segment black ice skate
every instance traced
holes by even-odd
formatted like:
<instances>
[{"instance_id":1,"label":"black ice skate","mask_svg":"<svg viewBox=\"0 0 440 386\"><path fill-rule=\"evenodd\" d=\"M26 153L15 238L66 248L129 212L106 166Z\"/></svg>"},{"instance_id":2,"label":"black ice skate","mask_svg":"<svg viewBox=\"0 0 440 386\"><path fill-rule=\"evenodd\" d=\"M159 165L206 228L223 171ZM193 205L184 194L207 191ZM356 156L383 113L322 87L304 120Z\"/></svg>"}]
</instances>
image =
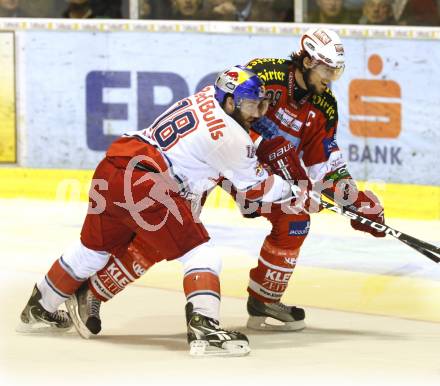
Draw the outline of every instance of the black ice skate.
<instances>
[{"instance_id":1,"label":"black ice skate","mask_svg":"<svg viewBox=\"0 0 440 386\"><path fill-rule=\"evenodd\" d=\"M60 333L68 331L72 326L72 321L68 313L63 310L59 310L52 312L45 310L39 301L42 297L41 293L36 285L35 285L31 296L20 316L21 322L16 328L17 332L32 333Z\"/></svg>"},{"instance_id":2,"label":"black ice skate","mask_svg":"<svg viewBox=\"0 0 440 386\"><path fill-rule=\"evenodd\" d=\"M247 308L249 314L249 318L247 324L247 328L258 330L281 331L293 331L305 328L305 311L301 308L291 306L287 306L280 302L272 303L264 303L250 296L248 297Z\"/></svg>"},{"instance_id":3,"label":"black ice skate","mask_svg":"<svg viewBox=\"0 0 440 386\"><path fill-rule=\"evenodd\" d=\"M74 326L81 337L88 339L94 335L98 334L101 330L101 321L99 313L100 311L101 301L95 297L92 291L88 287L88 283L84 282L81 286L66 302L66 306L72 318Z\"/></svg>"},{"instance_id":4,"label":"black ice skate","mask_svg":"<svg viewBox=\"0 0 440 386\"><path fill-rule=\"evenodd\" d=\"M190 348L190 355L195 356L243 356L249 354L250 350L248 339L244 334L234 331L228 331L220 328L218 321L200 314L193 312L193 305L190 301L185 307L188 331L187 335Z\"/></svg>"}]
</instances>

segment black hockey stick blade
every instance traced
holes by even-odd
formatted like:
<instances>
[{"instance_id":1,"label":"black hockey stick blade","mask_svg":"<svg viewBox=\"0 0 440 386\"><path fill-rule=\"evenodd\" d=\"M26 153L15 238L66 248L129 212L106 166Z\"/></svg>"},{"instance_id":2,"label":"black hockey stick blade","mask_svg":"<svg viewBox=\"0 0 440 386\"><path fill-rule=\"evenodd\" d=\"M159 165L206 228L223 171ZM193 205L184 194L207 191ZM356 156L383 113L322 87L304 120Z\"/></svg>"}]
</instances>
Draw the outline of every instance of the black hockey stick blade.
<instances>
[{"instance_id":1,"label":"black hockey stick blade","mask_svg":"<svg viewBox=\"0 0 440 386\"><path fill-rule=\"evenodd\" d=\"M375 230L380 231L392 236L418 251L436 263L440 263L440 257L435 254L440 254L440 248L411 236L392 228L385 224L377 223L366 218L357 213L346 208L331 204L331 203L321 200L321 204L324 208L345 216L353 220L366 225Z\"/></svg>"},{"instance_id":2,"label":"black hockey stick blade","mask_svg":"<svg viewBox=\"0 0 440 386\"><path fill-rule=\"evenodd\" d=\"M427 250L437 254L440 254L440 247L436 247L436 246L421 240L415 238L409 235L402 233L402 238L400 239L405 240L409 243L420 245L422 247Z\"/></svg>"},{"instance_id":3,"label":"black hockey stick blade","mask_svg":"<svg viewBox=\"0 0 440 386\"><path fill-rule=\"evenodd\" d=\"M429 251L419 246L413 244L403 239L401 239L399 240L406 244L410 247L416 250L420 253L427 257L431 260L437 263L439 263L440 262L440 258Z\"/></svg>"}]
</instances>

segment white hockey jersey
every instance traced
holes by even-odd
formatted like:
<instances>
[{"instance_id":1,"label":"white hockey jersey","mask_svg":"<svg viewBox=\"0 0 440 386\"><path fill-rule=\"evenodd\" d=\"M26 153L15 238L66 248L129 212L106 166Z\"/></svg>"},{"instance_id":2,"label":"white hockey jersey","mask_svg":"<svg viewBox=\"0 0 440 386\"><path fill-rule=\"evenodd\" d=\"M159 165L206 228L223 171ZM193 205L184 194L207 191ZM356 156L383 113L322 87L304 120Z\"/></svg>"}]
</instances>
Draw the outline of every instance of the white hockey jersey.
<instances>
[{"instance_id":1,"label":"white hockey jersey","mask_svg":"<svg viewBox=\"0 0 440 386\"><path fill-rule=\"evenodd\" d=\"M255 146L247 132L231 117L226 113L214 97L214 86L208 86L201 91L176 103L155 120L153 124L144 130L125 133L125 135L155 146L160 150L168 162L171 170L177 180L192 195L199 197L206 191L214 187L223 176L231 181L237 190L244 193L247 199L260 201L271 202L290 197L291 193L290 185L277 175L268 175L267 171L260 165L255 154Z\"/></svg>"}]
</instances>

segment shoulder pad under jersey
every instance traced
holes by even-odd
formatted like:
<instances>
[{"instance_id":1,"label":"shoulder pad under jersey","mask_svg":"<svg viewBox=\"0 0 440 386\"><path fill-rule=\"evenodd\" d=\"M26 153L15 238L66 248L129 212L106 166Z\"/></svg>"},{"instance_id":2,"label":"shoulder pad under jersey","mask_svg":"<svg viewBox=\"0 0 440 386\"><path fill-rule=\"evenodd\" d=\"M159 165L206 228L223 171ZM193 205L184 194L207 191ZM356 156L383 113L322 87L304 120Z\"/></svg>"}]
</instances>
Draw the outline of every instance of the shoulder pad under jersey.
<instances>
[{"instance_id":1,"label":"shoulder pad under jersey","mask_svg":"<svg viewBox=\"0 0 440 386\"><path fill-rule=\"evenodd\" d=\"M271 85L275 84L286 85L288 81L288 68L292 61L286 59L266 58L257 58L247 63L246 67L258 75L259 78L267 85Z\"/></svg>"},{"instance_id":2,"label":"shoulder pad under jersey","mask_svg":"<svg viewBox=\"0 0 440 386\"><path fill-rule=\"evenodd\" d=\"M323 94L319 95L313 95L310 100L314 107L315 107L322 112L327 122L326 126L326 130L328 130L333 126L334 126L338 119L337 101L334 95L328 87Z\"/></svg>"}]
</instances>

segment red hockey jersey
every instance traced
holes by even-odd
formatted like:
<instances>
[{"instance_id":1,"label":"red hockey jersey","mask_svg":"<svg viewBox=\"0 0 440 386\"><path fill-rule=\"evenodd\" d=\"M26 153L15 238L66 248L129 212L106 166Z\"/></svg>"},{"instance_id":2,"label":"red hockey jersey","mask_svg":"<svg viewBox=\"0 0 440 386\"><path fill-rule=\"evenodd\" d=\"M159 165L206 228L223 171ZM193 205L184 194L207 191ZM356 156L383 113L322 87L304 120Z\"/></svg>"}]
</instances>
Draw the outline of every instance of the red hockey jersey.
<instances>
[{"instance_id":1,"label":"red hockey jersey","mask_svg":"<svg viewBox=\"0 0 440 386\"><path fill-rule=\"evenodd\" d=\"M308 95L298 102L293 97L295 77L295 69L291 60L264 58L253 60L247 64L248 68L255 72L265 83L267 94L271 100L271 104L266 116L278 125L281 131L281 135L292 142L299 156L303 160L309 176L312 181L318 181L330 178L335 181L341 178L350 178L345 166L346 165L336 141L336 133L338 121L337 101L329 88L321 95Z\"/></svg>"}]
</instances>

